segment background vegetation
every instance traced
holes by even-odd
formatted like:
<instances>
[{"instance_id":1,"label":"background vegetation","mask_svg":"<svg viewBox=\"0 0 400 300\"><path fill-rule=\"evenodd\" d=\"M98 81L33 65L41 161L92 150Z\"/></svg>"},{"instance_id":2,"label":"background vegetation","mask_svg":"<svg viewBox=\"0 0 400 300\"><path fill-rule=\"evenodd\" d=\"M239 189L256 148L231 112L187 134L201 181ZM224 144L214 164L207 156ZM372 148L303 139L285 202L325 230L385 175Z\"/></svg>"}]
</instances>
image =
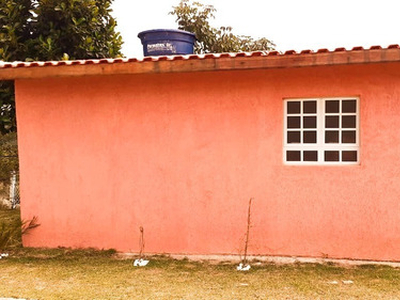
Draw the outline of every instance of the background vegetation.
<instances>
[{"instance_id":1,"label":"background vegetation","mask_svg":"<svg viewBox=\"0 0 400 300\"><path fill-rule=\"evenodd\" d=\"M232 27L228 26L223 26L219 28L212 27L209 20L215 18L216 9L211 5L205 5L198 2L191 2L188 0L181 0L178 6L173 7L173 10L169 13L176 16L176 22L178 23L179 29L194 33L195 33L197 40L195 44L195 53L201 54L206 53L240 52L247 51L267 50L267 51L275 49L275 43L264 37L259 39L255 39L250 36L236 35L232 33Z\"/></svg>"}]
</instances>

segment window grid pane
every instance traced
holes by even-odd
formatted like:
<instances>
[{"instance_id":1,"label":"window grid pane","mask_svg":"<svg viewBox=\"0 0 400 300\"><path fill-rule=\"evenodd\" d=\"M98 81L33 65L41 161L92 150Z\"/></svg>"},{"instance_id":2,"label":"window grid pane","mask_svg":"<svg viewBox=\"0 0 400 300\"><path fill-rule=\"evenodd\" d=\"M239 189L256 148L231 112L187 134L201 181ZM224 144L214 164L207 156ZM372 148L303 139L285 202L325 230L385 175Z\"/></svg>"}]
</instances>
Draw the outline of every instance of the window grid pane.
<instances>
[{"instance_id":1,"label":"window grid pane","mask_svg":"<svg viewBox=\"0 0 400 300\"><path fill-rule=\"evenodd\" d=\"M291 101L291 102L287 102L287 114L300 114L301 101Z\"/></svg>"},{"instance_id":2,"label":"window grid pane","mask_svg":"<svg viewBox=\"0 0 400 300\"><path fill-rule=\"evenodd\" d=\"M357 156L357 151L342 151L342 161L347 162L357 162L357 160L358 154Z\"/></svg>"},{"instance_id":3,"label":"window grid pane","mask_svg":"<svg viewBox=\"0 0 400 300\"><path fill-rule=\"evenodd\" d=\"M317 142L317 132L315 131L303 131L303 143L312 144L318 143Z\"/></svg>"},{"instance_id":4,"label":"window grid pane","mask_svg":"<svg viewBox=\"0 0 400 300\"><path fill-rule=\"evenodd\" d=\"M325 151L324 153L324 158L325 156L324 160L327 162L336 162L340 161L339 154L341 152L337 151Z\"/></svg>"},{"instance_id":5,"label":"window grid pane","mask_svg":"<svg viewBox=\"0 0 400 300\"><path fill-rule=\"evenodd\" d=\"M318 151L314 150L315 151L303 151L303 161L311 162L315 162L318 161Z\"/></svg>"},{"instance_id":6,"label":"window grid pane","mask_svg":"<svg viewBox=\"0 0 400 300\"><path fill-rule=\"evenodd\" d=\"M301 136L300 131L288 131L287 134L287 143L300 143L301 141Z\"/></svg>"},{"instance_id":7,"label":"window grid pane","mask_svg":"<svg viewBox=\"0 0 400 300\"><path fill-rule=\"evenodd\" d=\"M306 128L317 128L317 117L315 116L306 116L308 117L303 117L303 127Z\"/></svg>"},{"instance_id":8,"label":"window grid pane","mask_svg":"<svg viewBox=\"0 0 400 300\"><path fill-rule=\"evenodd\" d=\"M350 100L343 100L342 103L342 113L356 113L357 111L357 101L354 99Z\"/></svg>"},{"instance_id":9,"label":"window grid pane","mask_svg":"<svg viewBox=\"0 0 400 300\"><path fill-rule=\"evenodd\" d=\"M303 113L306 114L315 114L317 111L317 106L316 101L303 101Z\"/></svg>"},{"instance_id":10,"label":"window grid pane","mask_svg":"<svg viewBox=\"0 0 400 300\"><path fill-rule=\"evenodd\" d=\"M301 151L287 151L286 154L286 160L289 161L300 161Z\"/></svg>"}]
</instances>

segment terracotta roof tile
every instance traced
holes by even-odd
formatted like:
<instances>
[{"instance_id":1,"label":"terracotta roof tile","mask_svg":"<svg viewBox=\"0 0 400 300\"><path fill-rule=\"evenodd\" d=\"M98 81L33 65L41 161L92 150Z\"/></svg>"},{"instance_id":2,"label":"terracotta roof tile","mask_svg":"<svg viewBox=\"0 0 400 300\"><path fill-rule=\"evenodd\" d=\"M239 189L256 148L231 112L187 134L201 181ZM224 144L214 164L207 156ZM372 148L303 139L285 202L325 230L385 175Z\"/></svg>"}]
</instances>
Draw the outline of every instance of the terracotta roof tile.
<instances>
[{"instance_id":1,"label":"terracotta roof tile","mask_svg":"<svg viewBox=\"0 0 400 300\"><path fill-rule=\"evenodd\" d=\"M263 56L266 54L262 51L255 51L257 52L253 52L251 56L254 57Z\"/></svg>"},{"instance_id":2,"label":"terracotta roof tile","mask_svg":"<svg viewBox=\"0 0 400 300\"><path fill-rule=\"evenodd\" d=\"M236 57L245 57L246 55L246 53L244 52L240 52L236 54Z\"/></svg>"},{"instance_id":3,"label":"terracotta roof tile","mask_svg":"<svg viewBox=\"0 0 400 300\"><path fill-rule=\"evenodd\" d=\"M194 54L192 54L188 56L188 58L189 60L194 59L198 59L198 55Z\"/></svg>"},{"instance_id":4,"label":"terracotta roof tile","mask_svg":"<svg viewBox=\"0 0 400 300\"><path fill-rule=\"evenodd\" d=\"M174 60L184 60L184 57L182 55L178 55L174 57ZM159 58L159 57L155 59L156 60L160 59Z\"/></svg>"},{"instance_id":5,"label":"terracotta roof tile","mask_svg":"<svg viewBox=\"0 0 400 300\"><path fill-rule=\"evenodd\" d=\"M159 57L158 61L164 61L168 60L168 57L164 56L160 57Z\"/></svg>"},{"instance_id":6,"label":"terracotta roof tile","mask_svg":"<svg viewBox=\"0 0 400 300\"><path fill-rule=\"evenodd\" d=\"M222 58L226 57L224 58L230 58L231 57L229 53L222 53L222 55L221 53L219 57Z\"/></svg>"},{"instance_id":7,"label":"terracotta roof tile","mask_svg":"<svg viewBox=\"0 0 400 300\"><path fill-rule=\"evenodd\" d=\"M209 53L207 54L206 55L205 53L204 58L215 58L215 54ZM203 56L201 55L197 56L200 58Z\"/></svg>"},{"instance_id":8,"label":"terracotta roof tile","mask_svg":"<svg viewBox=\"0 0 400 300\"><path fill-rule=\"evenodd\" d=\"M268 53L268 56L276 56L280 55L280 52L276 51L272 51Z\"/></svg>"}]
</instances>

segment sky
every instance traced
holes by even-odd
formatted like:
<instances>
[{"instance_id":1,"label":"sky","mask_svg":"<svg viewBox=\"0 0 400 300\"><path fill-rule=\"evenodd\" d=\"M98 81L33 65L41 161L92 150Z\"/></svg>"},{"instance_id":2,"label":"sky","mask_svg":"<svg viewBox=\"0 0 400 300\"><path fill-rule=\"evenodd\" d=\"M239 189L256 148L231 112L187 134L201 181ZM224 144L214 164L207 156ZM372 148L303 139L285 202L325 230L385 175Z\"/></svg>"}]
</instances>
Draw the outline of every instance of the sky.
<instances>
[{"instance_id":1,"label":"sky","mask_svg":"<svg viewBox=\"0 0 400 300\"><path fill-rule=\"evenodd\" d=\"M213 5L217 9L216 18L211 22L214 27L229 26L233 27L233 34L247 35L257 38L265 37L273 41L278 51L294 50L298 51L310 49L315 50L326 48L330 50L340 47L350 49L356 46L362 46L368 48L374 45L385 47L392 44L400 44L400 0L256 0L196 0L200 3ZM174 6L179 5L179 0L114 0L112 15L116 18L118 25L117 29L121 34L124 41L122 51L125 56L139 58L143 56L142 46L137 34L142 31L153 29L178 29L174 16L168 14Z\"/></svg>"}]
</instances>

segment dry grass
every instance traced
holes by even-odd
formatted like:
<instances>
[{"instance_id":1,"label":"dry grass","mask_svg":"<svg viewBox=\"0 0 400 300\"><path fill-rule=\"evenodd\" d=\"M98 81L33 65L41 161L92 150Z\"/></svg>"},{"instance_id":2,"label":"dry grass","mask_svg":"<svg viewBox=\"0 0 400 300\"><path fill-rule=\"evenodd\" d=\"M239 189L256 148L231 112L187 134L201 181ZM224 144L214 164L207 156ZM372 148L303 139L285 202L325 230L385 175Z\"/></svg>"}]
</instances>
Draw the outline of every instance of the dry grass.
<instances>
[{"instance_id":1,"label":"dry grass","mask_svg":"<svg viewBox=\"0 0 400 300\"><path fill-rule=\"evenodd\" d=\"M164 257L153 257L147 267L133 268L131 260L120 260L114 257L112 251L74 250L63 249L49 250L25 249L12 252L9 258L0 260L0 297L7 297L41 299L379 299L400 299L400 270L384 266L369 266L344 268L333 265L305 264L281 265L268 264L256 265L248 272L237 272L233 264L222 263L217 265L204 262L193 262L186 260L174 260ZM342 280L352 280L354 284L343 284ZM331 284L335 280L339 284Z\"/></svg>"},{"instance_id":2,"label":"dry grass","mask_svg":"<svg viewBox=\"0 0 400 300\"><path fill-rule=\"evenodd\" d=\"M20 218L20 212L18 209L12 210L4 208L1 205L0 207L0 222L3 222L11 224Z\"/></svg>"},{"instance_id":3,"label":"dry grass","mask_svg":"<svg viewBox=\"0 0 400 300\"><path fill-rule=\"evenodd\" d=\"M250 272L239 272L235 270L235 265L227 263L213 264L206 262L194 262L186 260L175 260L160 256L152 258L148 266L140 268L132 267L132 260L121 260L116 258L113 251L54 249L55 250L14 248L9 258L0 260L0 297L7 297L39 299L161 299L295 299L400 299L400 269L383 266L369 266L345 268L329 264L294 264L290 265L254 264ZM354 284L343 284L343 280L351 280ZM331 284L335 280L339 284Z\"/></svg>"},{"instance_id":4,"label":"dry grass","mask_svg":"<svg viewBox=\"0 0 400 300\"><path fill-rule=\"evenodd\" d=\"M11 210L5 209L0 207L0 251L6 247L11 248L22 247L21 238L21 227L22 223L20 219L20 214L19 210Z\"/></svg>"}]
</instances>

